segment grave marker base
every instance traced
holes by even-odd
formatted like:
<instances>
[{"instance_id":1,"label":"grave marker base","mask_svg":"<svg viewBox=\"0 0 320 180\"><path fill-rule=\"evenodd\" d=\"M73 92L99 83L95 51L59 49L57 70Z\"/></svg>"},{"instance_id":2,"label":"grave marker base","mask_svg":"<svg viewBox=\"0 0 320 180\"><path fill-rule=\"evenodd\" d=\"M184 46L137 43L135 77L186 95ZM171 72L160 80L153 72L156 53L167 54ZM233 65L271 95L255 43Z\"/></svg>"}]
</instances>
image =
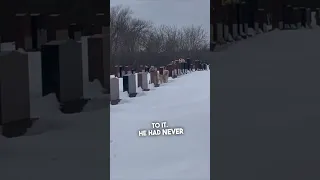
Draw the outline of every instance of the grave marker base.
<instances>
[{"instance_id":1,"label":"grave marker base","mask_svg":"<svg viewBox=\"0 0 320 180\"><path fill-rule=\"evenodd\" d=\"M31 128L34 122L38 120L40 118L26 118L28 119L23 119L16 121L8 123L2 125L2 132L1 132L4 137L10 138L22 136L26 134L29 127L30 128Z\"/></svg>"},{"instance_id":2,"label":"grave marker base","mask_svg":"<svg viewBox=\"0 0 320 180\"><path fill-rule=\"evenodd\" d=\"M116 100L111 100L110 103L112 105L117 105L121 100L122 99L118 99Z\"/></svg>"},{"instance_id":3,"label":"grave marker base","mask_svg":"<svg viewBox=\"0 0 320 180\"><path fill-rule=\"evenodd\" d=\"M62 103L60 104L60 108L61 112L67 114L78 113L82 111L84 106L92 99L79 98L81 99L74 100L67 102Z\"/></svg>"},{"instance_id":4,"label":"grave marker base","mask_svg":"<svg viewBox=\"0 0 320 180\"><path fill-rule=\"evenodd\" d=\"M160 87L160 84L154 84L154 87Z\"/></svg>"},{"instance_id":5,"label":"grave marker base","mask_svg":"<svg viewBox=\"0 0 320 180\"><path fill-rule=\"evenodd\" d=\"M141 89L144 91L150 91L150 89Z\"/></svg>"},{"instance_id":6,"label":"grave marker base","mask_svg":"<svg viewBox=\"0 0 320 180\"><path fill-rule=\"evenodd\" d=\"M136 97L137 93L128 93L130 98Z\"/></svg>"}]
</instances>

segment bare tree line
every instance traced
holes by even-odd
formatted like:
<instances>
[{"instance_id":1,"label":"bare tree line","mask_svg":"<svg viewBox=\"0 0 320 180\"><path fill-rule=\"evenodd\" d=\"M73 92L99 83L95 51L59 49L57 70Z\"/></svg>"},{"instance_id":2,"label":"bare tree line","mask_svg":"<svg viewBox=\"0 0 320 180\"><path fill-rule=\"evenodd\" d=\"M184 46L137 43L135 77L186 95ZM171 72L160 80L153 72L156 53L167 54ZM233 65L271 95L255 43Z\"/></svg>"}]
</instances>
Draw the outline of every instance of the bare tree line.
<instances>
[{"instance_id":1,"label":"bare tree line","mask_svg":"<svg viewBox=\"0 0 320 180\"><path fill-rule=\"evenodd\" d=\"M186 27L179 28L175 26L169 26L165 25L155 26L152 22L133 17L133 12L130 8L119 5L117 6L111 7L110 14L110 39L112 64L114 65L118 64L127 65L155 64L159 64L160 65L172 60L179 55L184 54L184 56L192 56L192 54L206 51L209 51L209 42L207 32L200 26L195 26L191 25ZM163 57L172 58L167 60L163 61Z\"/></svg>"}]
</instances>

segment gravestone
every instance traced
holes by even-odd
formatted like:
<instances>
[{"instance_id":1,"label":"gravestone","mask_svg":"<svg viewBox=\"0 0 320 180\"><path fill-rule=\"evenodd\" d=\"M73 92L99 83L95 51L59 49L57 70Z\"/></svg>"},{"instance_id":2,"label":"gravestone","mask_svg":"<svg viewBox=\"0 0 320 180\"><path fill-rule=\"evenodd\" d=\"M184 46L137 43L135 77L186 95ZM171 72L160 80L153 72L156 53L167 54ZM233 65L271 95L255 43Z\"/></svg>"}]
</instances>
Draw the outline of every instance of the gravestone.
<instances>
[{"instance_id":1,"label":"gravestone","mask_svg":"<svg viewBox=\"0 0 320 180\"><path fill-rule=\"evenodd\" d=\"M111 78L110 81L110 103L113 105L115 105L119 103L120 101L119 85L119 79L115 77L116 78Z\"/></svg>"},{"instance_id":2,"label":"gravestone","mask_svg":"<svg viewBox=\"0 0 320 180\"><path fill-rule=\"evenodd\" d=\"M226 43L224 37L224 31L223 27L224 25L220 23L218 23L216 24L217 30L217 42L220 44L225 44Z\"/></svg>"},{"instance_id":3,"label":"gravestone","mask_svg":"<svg viewBox=\"0 0 320 180\"><path fill-rule=\"evenodd\" d=\"M159 81L158 73L156 69L155 71L151 71L150 73L151 79L151 83L155 84L154 85L154 87L159 87L160 86Z\"/></svg>"},{"instance_id":4,"label":"gravestone","mask_svg":"<svg viewBox=\"0 0 320 180\"><path fill-rule=\"evenodd\" d=\"M186 59L187 69L189 71L193 70L191 68L191 60L192 59L188 58Z\"/></svg>"},{"instance_id":5,"label":"gravestone","mask_svg":"<svg viewBox=\"0 0 320 180\"><path fill-rule=\"evenodd\" d=\"M28 55L25 53L21 53L17 51L4 51L0 53L0 125L2 125L2 134L6 137L15 137L20 136L26 133L27 129L32 125L32 120L30 117L30 108L29 85Z\"/></svg>"},{"instance_id":6,"label":"gravestone","mask_svg":"<svg viewBox=\"0 0 320 180\"><path fill-rule=\"evenodd\" d=\"M141 87L143 91L149 91L150 90L148 86L148 73L146 72L142 72L141 75Z\"/></svg>"},{"instance_id":7,"label":"gravestone","mask_svg":"<svg viewBox=\"0 0 320 180\"><path fill-rule=\"evenodd\" d=\"M73 23L69 25L68 30L68 35L70 39L74 39L75 41L79 41L81 38L82 34L81 30L82 32L82 29L80 25L75 23Z\"/></svg>"},{"instance_id":8,"label":"gravestone","mask_svg":"<svg viewBox=\"0 0 320 180\"><path fill-rule=\"evenodd\" d=\"M110 74L110 57L108 51L109 53L109 40L108 36L99 34L97 34L88 38L88 61L89 77L89 81L94 81L95 79L99 80L101 84L104 89L111 89L109 88ZM107 92L108 95L111 92Z\"/></svg>"},{"instance_id":9,"label":"gravestone","mask_svg":"<svg viewBox=\"0 0 320 180\"><path fill-rule=\"evenodd\" d=\"M136 88L136 78L134 74L128 74L124 76L123 77L123 92L126 92L127 91L129 95L129 97L136 97L137 93Z\"/></svg>"},{"instance_id":10,"label":"gravestone","mask_svg":"<svg viewBox=\"0 0 320 180\"><path fill-rule=\"evenodd\" d=\"M37 48L40 49L42 45L46 43L47 41L47 31L44 29L38 29L37 32L37 37L38 35L37 39L38 43L37 41Z\"/></svg>"},{"instance_id":11,"label":"gravestone","mask_svg":"<svg viewBox=\"0 0 320 180\"><path fill-rule=\"evenodd\" d=\"M124 74L124 70L123 66L119 66L119 77L122 78L123 77L125 73Z\"/></svg>"},{"instance_id":12,"label":"gravestone","mask_svg":"<svg viewBox=\"0 0 320 180\"><path fill-rule=\"evenodd\" d=\"M70 113L81 112L84 106L88 100L83 98L83 84L81 44L73 40L66 40L62 41L52 41L47 43L41 47L42 87L42 91L43 97L51 93L55 93L58 100L61 104L61 108L60 108L63 113Z\"/></svg>"},{"instance_id":13,"label":"gravestone","mask_svg":"<svg viewBox=\"0 0 320 180\"><path fill-rule=\"evenodd\" d=\"M124 75L126 75L130 73L130 69L129 66L125 66L124 69Z\"/></svg>"},{"instance_id":14,"label":"gravestone","mask_svg":"<svg viewBox=\"0 0 320 180\"><path fill-rule=\"evenodd\" d=\"M144 72L139 72L138 75L138 87L141 87L142 85L142 73Z\"/></svg>"},{"instance_id":15,"label":"gravestone","mask_svg":"<svg viewBox=\"0 0 320 180\"><path fill-rule=\"evenodd\" d=\"M198 71L200 66L200 61L199 60L195 60L195 71Z\"/></svg>"},{"instance_id":16,"label":"gravestone","mask_svg":"<svg viewBox=\"0 0 320 180\"><path fill-rule=\"evenodd\" d=\"M162 75L163 75L164 67L163 66L159 68L159 74Z\"/></svg>"},{"instance_id":17,"label":"gravestone","mask_svg":"<svg viewBox=\"0 0 320 180\"><path fill-rule=\"evenodd\" d=\"M173 61L172 68L172 77L173 79L177 78L178 75L177 70L177 64L174 62Z\"/></svg>"},{"instance_id":18,"label":"gravestone","mask_svg":"<svg viewBox=\"0 0 320 180\"><path fill-rule=\"evenodd\" d=\"M167 76L172 77L172 64L168 64L166 67L166 68L169 72L169 75Z\"/></svg>"},{"instance_id":19,"label":"gravestone","mask_svg":"<svg viewBox=\"0 0 320 180\"><path fill-rule=\"evenodd\" d=\"M68 30L66 29L58 29L60 30L56 30L56 40L60 41L63 40L68 40L69 38Z\"/></svg>"},{"instance_id":20,"label":"gravestone","mask_svg":"<svg viewBox=\"0 0 320 180\"><path fill-rule=\"evenodd\" d=\"M145 67L145 72L150 72L150 67L148 66Z\"/></svg>"}]
</instances>

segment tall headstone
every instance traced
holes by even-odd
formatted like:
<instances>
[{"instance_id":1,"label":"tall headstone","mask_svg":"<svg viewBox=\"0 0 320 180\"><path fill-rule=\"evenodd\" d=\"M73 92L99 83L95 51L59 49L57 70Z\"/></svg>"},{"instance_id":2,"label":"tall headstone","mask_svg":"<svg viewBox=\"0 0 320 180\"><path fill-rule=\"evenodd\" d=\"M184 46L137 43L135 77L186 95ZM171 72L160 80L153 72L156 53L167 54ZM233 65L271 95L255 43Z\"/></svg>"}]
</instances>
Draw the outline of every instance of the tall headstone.
<instances>
[{"instance_id":1,"label":"tall headstone","mask_svg":"<svg viewBox=\"0 0 320 180\"><path fill-rule=\"evenodd\" d=\"M15 30L14 28L16 40L15 38L16 45L16 49L20 49L19 48L26 50L31 50L32 48L32 44L31 25L31 17L26 13L21 13L19 14L15 14L15 18L13 23L15 24Z\"/></svg>"},{"instance_id":2,"label":"tall headstone","mask_svg":"<svg viewBox=\"0 0 320 180\"><path fill-rule=\"evenodd\" d=\"M119 77L121 77L121 79L124 75L124 73L123 66L119 66Z\"/></svg>"},{"instance_id":3,"label":"tall headstone","mask_svg":"<svg viewBox=\"0 0 320 180\"><path fill-rule=\"evenodd\" d=\"M172 71L173 73L172 68L172 64L168 64L166 67L166 68L169 72L169 75L167 76L172 77Z\"/></svg>"},{"instance_id":4,"label":"tall headstone","mask_svg":"<svg viewBox=\"0 0 320 180\"><path fill-rule=\"evenodd\" d=\"M124 76L123 77L123 90L124 92L127 91L129 95L129 97L135 97L137 95L136 86L136 76L133 74L128 74Z\"/></svg>"},{"instance_id":5,"label":"tall headstone","mask_svg":"<svg viewBox=\"0 0 320 180\"><path fill-rule=\"evenodd\" d=\"M149 91L150 90L148 84L148 73L146 72L142 72L141 77L141 87L143 91Z\"/></svg>"},{"instance_id":6,"label":"tall headstone","mask_svg":"<svg viewBox=\"0 0 320 180\"><path fill-rule=\"evenodd\" d=\"M112 105L118 104L120 101L119 85L119 79L115 77L116 78L111 78L110 81L110 101Z\"/></svg>"},{"instance_id":7,"label":"tall headstone","mask_svg":"<svg viewBox=\"0 0 320 180\"><path fill-rule=\"evenodd\" d=\"M29 83L28 57L26 53L21 53L17 51L5 51L0 53L0 123L3 128L2 134L7 137L14 137L22 135L26 132L27 127L30 122L30 106Z\"/></svg>"},{"instance_id":8,"label":"tall headstone","mask_svg":"<svg viewBox=\"0 0 320 180\"><path fill-rule=\"evenodd\" d=\"M110 72L110 57L108 51L109 53L109 38L105 35L98 34L88 38L88 58L89 80L91 81L95 81L93 80L98 79L102 85L106 90L109 89Z\"/></svg>"},{"instance_id":9,"label":"tall headstone","mask_svg":"<svg viewBox=\"0 0 320 180\"><path fill-rule=\"evenodd\" d=\"M142 76L143 72L139 72L138 75L138 87L141 87L142 85Z\"/></svg>"},{"instance_id":10,"label":"tall headstone","mask_svg":"<svg viewBox=\"0 0 320 180\"><path fill-rule=\"evenodd\" d=\"M87 101L83 100L83 86L82 61L81 44L73 40L65 40L63 41L53 41L49 42L42 46L41 50L42 68L42 90L43 96L51 93L55 93L58 100L63 106L61 110L66 113L80 112Z\"/></svg>"}]
</instances>

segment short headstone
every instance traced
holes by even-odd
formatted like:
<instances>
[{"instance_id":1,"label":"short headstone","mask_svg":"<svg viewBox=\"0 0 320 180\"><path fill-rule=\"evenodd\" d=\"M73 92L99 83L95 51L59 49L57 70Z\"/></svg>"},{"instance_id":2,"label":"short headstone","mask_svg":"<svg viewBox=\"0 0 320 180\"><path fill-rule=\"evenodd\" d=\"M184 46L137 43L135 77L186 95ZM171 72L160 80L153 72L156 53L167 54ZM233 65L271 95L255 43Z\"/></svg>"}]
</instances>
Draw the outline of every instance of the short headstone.
<instances>
[{"instance_id":1,"label":"short headstone","mask_svg":"<svg viewBox=\"0 0 320 180\"><path fill-rule=\"evenodd\" d=\"M20 136L26 133L27 129L32 125L32 120L30 117L30 107L29 84L28 55L25 53L21 53L17 51L4 51L0 53L0 123L2 126L2 135L6 137L15 137Z\"/></svg>"},{"instance_id":2,"label":"short headstone","mask_svg":"<svg viewBox=\"0 0 320 180\"><path fill-rule=\"evenodd\" d=\"M81 44L73 40L66 40L62 41L52 41L46 44L41 47L42 75L42 89L43 97L51 93L55 93L58 100L61 104L61 111L65 113L69 113L80 112L88 100L83 99L83 84Z\"/></svg>"},{"instance_id":3,"label":"short headstone","mask_svg":"<svg viewBox=\"0 0 320 180\"><path fill-rule=\"evenodd\" d=\"M110 57L108 51L109 53L109 37L105 35L97 34L88 38L88 58L89 80L91 81L95 81L93 80L98 79L104 89L109 89L110 71ZM109 92L106 93L109 94Z\"/></svg>"},{"instance_id":4,"label":"short headstone","mask_svg":"<svg viewBox=\"0 0 320 180\"><path fill-rule=\"evenodd\" d=\"M120 101L119 85L119 79L117 78L111 78L110 81L110 103L113 105L115 105L119 103Z\"/></svg>"},{"instance_id":5,"label":"short headstone","mask_svg":"<svg viewBox=\"0 0 320 180\"><path fill-rule=\"evenodd\" d=\"M123 77L123 92L127 91L129 95L129 97L135 97L137 95L136 86L136 78L134 74L128 74L124 76Z\"/></svg>"},{"instance_id":6,"label":"short headstone","mask_svg":"<svg viewBox=\"0 0 320 180\"><path fill-rule=\"evenodd\" d=\"M143 91L149 91L150 90L148 86L148 73L146 72L142 72L141 77L141 87Z\"/></svg>"}]
</instances>

